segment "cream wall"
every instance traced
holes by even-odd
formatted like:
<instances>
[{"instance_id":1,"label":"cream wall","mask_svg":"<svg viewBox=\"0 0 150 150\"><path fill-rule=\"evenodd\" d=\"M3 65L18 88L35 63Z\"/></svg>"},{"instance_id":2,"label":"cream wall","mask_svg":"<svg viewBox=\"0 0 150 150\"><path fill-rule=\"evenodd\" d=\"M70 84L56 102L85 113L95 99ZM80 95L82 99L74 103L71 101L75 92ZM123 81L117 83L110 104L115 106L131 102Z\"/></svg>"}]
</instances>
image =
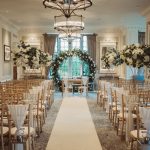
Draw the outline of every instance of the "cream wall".
<instances>
[{"instance_id":1,"label":"cream wall","mask_svg":"<svg viewBox=\"0 0 150 150\"><path fill-rule=\"evenodd\" d=\"M18 31L17 27L16 27L8 21L2 17L0 15L0 66L1 64L0 71L0 81L10 80L13 79L13 65L12 60L8 61L4 61L4 45L8 45L12 49L14 42L17 41L18 37L17 31Z\"/></svg>"},{"instance_id":2,"label":"cream wall","mask_svg":"<svg viewBox=\"0 0 150 150\"><path fill-rule=\"evenodd\" d=\"M98 33L97 40L97 52L96 54L97 58L96 56L97 64L97 68L99 73L114 73L114 72L121 76L120 70L115 68L113 69L115 70L111 70L103 69L101 67L101 55L102 55L101 51L101 47L104 45L112 45L116 44L117 51L118 50L120 50L122 46L122 33L120 29L114 29L110 31L111 30L107 31L106 29Z\"/></svg>"}]
</instances>

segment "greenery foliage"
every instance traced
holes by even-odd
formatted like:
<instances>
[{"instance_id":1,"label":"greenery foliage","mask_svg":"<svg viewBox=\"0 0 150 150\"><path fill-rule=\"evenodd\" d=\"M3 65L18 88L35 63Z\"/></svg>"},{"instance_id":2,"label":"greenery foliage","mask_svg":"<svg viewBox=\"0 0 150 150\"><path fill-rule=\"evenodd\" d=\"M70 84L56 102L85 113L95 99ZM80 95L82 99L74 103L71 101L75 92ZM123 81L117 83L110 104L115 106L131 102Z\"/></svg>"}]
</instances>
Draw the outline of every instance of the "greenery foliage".
<instances>
[{"instance_id":1,"label":"greenery foliage","mask_svg":"<svg viewBox=\"0 0 150 150\"><path fill-rule=\"evenodd\" d=\"M23 67L24 69L27 68L37 69L42 66L50 66L51 60L51 56L47 53L45 53L45 52L41 50L36 48L37 47L31 47L30 45L26 45L23 41L20 41L20 43L15 48L12 52L12 54L13 60L15 65Z\"/></svg>"},{"instance_id":2,"label":"greenery foliage","mask_svg":"<svg viewBox=\"0 0 150 150\"><path fill-rule=\"evenodd\" d=\"M133 44L132 45L128 45L124 47L122 51L120 51L120 52L114 49L111 50L107 52L106 53L101 59L104 63L106 68L108 68L108 69L112 66L116 66L120 65L124 63L129 66L135 67L136 68L140 68L144 66L148 67L149 69L150 67L150 46L146 45L142 45L136 44L138 45Z\"/></svg>"},{"instance_id":3,"label":"greenery foliage","mask_svg":"<svg viewBox=\"0 0 150 150\"><path fill-rule=\"evenodd\" d=\"M86 53L81 51L81 50L74 49L72 50L65 51L60 53L58 57L56 57L54 61L51 64L52 73L52 77L55 83L58 87L61 87L62 83L62 82L58 73L58 68L59 70L60 65L63 61L69 57L76 56L77 56L83 61L89 65L89 82L92 82L94 80L96 71L96 67L95 63L90 56Z\"/></svg>"},{"instance_id":4,"label":"greenery foliage","mask_svg":"<svg viewBox=\"0 0 150 150\"><path fill-rule=\"evenodd\" d=\"M110 50L106 52L106 53L101 59L104 63L105 66L104 67L108 69L110 69L112 65L113 66L117 66L123 63L123 61L120 56L120 53L116 50L114 48Z\"/></svg>"}]
</instances>

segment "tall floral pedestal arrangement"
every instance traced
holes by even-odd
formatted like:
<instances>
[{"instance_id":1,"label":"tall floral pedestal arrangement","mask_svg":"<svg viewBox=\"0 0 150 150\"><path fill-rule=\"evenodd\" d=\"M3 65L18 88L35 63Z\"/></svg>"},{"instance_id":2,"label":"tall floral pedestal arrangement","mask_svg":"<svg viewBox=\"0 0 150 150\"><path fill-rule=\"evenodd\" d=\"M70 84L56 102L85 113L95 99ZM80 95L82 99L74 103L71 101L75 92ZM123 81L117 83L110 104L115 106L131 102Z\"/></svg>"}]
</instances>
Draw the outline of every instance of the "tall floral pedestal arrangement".
<instances>
[{"instance_id":1,"label":"tall floral pedestal arrangement","mask_svg":"<svg viewBox=\"0 0 150 150\"><path fill-rule=\"evenodd\" d=\"M144 68L143 68L147 63L149 60L149 56L145 53L145 49L148 47L145 45L139 45L131 44L133 45L129 45L125 47L121 53L121 57L124 61L126 65L130 68L133 81L134 83L137 80L142 80L143 77L144 79Z\"/></svg>"},{"instance_id":2,"label":"tall floral pedestal arrangement","mask_svg":"<svg viewBox=\"0 0 150 150\"><path fill-rule=\"evenodd\" d=\"M137 80L137 75L141 75L141 78L144 77L144 71L143 67L145 67L150 68L150 46L146 45L132 44L133 45L128 45L123 48L123 50L119 51L113 49L109 51L101 58L105 66L105 67L109 69L112 65L115 66L117 66L123 64L127 65L126 74L126 79L130 79L127 77L131 77L131 75L134 82L135 82L136 78Z\"/></svg>"},{"instance_id":3,"label":"tall floral pedestal arrangement","mask_svg":"<svg viewBox=\"0 0 150 150\"><path fill-rule=\"evenodd\" d=\"M22 41L20 41L20 42L17 46L15 50L13 50L12 55L15 67L14 70L15 74L14 72L14 78L17 79L16 75L15 75L17 71L17 67L20 68L21 68L21 70L28 68L29 69L38 69L42 67L50 66L51 62L51 56L47 53L45 53L45 52L34 47L29 46L31 45L27 45Z\"/></svg>"}]
</instances>

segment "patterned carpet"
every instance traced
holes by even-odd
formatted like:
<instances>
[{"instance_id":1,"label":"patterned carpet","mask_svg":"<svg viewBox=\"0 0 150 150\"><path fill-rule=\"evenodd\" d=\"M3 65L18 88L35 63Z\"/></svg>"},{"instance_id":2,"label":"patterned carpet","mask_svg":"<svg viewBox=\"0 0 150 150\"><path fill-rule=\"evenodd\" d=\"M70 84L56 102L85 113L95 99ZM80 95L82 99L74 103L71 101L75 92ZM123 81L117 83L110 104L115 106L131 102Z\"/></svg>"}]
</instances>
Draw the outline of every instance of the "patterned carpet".
<instances>
[{"instance_id":1,"label":"patterned carpet","mask_svg":"<svg viewBox=\"0 0 150 150\"><path fill-rule=\"evenodd\" d=\"M55 94L54 102L52 106L48 112L46 120L46 122L43 127L43 131L40 135L40 137L36 138L35 141L35 150L45 150L52 131L57 115L58 112L62 102L62 97L60 93L56 93L58 94Z\"/></svg>"},{"instance_id":2,"label":"patterned carpet","mask_svg":"<svg viewBox=\"0 0 150 150\"><path fill-rule=\"evenodd\" d=\"M120 139L116 134L116 132L112 127L108 119L108 115L96 104L96 95L93 93L88 95L88 103L89 107L96 130L100 141L102 145L103 150L127 150L125 142L120 140ZM55 101L52 106L50 110L48 111L48 115L46 119L46 123L43 127L43 131L40 136L39 138L36 138L35 143L35 150L45 150L48 140L49 140L52 129L55 122L56 117L62 102L62 98L61 93L55 93ZM77 95L76 93L75 95Z\"/></svg>"},{"instance_id":3,"label":"patterned carpet","mask_svg":"<svg viewBox=\"0 0 150 150\"><path fill-rule=\"evenodd\" d=\"M119 136L116 135L116 132L110 123L108 116L104 110L96 104L96 95L92 94L89 94L88 101L87 101L88 103L92 118L98 135L100 141L102 146L103 150L126 150L127 148L125 141L121 141Z\"/></svg>"}]
</instances>

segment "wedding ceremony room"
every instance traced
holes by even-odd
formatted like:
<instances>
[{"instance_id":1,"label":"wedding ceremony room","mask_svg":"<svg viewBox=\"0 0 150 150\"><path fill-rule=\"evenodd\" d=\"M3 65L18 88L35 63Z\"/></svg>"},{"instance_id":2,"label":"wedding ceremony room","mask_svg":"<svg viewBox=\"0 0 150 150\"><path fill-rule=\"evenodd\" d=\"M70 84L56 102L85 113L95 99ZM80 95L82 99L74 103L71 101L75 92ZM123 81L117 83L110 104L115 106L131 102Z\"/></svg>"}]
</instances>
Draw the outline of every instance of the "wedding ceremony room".
<instances>
[{"instance_id":1,"label":"wedding ceremony room","mask_svg":"<svg viewBox=\"0 0 150 150\"><path fill-rule=\"evenodd\" d=\"M150 0L11 0L0 0L0 150L150 150Z\"/></svg>"}]
</instances>

